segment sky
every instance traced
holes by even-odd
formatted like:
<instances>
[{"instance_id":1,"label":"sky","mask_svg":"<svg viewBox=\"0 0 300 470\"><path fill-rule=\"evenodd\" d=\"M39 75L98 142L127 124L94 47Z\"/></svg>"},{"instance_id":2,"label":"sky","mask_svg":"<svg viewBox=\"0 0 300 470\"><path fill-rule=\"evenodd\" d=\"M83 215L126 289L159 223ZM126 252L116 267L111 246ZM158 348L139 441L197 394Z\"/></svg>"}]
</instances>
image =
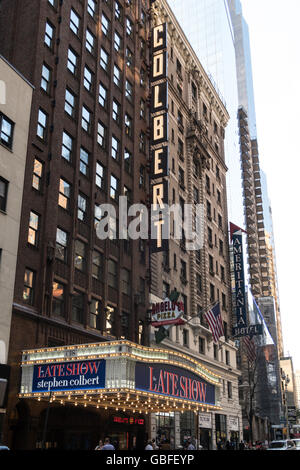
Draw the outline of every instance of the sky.
<instances>
[{"instance_id":1,"label":"sky","mask_svg":"<svg viewBox=\"0 0 300 470\"><path fill-rule=\"evenodd\" d=\"M285 356L292 355L294 368L300 370L300 250L298 246L298 238L300 238L300 146L298 141L300 136L300 30L299 26L300 10L300 0L242 0L243 15L249 26L257 127L258 144L261 168L267 175L268 189L273 215L278 281Z\"/></svg>"}]
</instances>

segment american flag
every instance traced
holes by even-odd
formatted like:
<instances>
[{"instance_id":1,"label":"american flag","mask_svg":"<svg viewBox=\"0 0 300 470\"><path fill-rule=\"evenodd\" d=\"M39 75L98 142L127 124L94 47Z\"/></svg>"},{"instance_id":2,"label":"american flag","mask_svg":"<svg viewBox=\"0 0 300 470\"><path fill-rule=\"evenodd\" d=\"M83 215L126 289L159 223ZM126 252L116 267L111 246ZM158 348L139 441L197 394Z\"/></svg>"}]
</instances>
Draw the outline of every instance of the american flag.
<instances>
[{"instance_id":1,"label":"american flag","mask_svg":"<svg viewBox=\"0 0 300 470\"><path fill-rule=\"evenodd\" d=\"M213 307L206 313L205 314L205 318L207 319L210 329L212 333L214 342L218 343L220 337L224 336L224 330L222 318L221 316L220 305L218 302L214 307Z\"/></svg>"},{"instance_id":2,"label":"american flag","mask_svg":"<svg viewBox=\"0 0 300 470\"><path fill-rule=\"evenodd\" d=\"M248 362L254 362L256 358L256 352L255 345L253 339L248 336L244 336L246 337L243 337L243 343L245 347L248 360L250 361Z\"/></svg>"}]
</instances>

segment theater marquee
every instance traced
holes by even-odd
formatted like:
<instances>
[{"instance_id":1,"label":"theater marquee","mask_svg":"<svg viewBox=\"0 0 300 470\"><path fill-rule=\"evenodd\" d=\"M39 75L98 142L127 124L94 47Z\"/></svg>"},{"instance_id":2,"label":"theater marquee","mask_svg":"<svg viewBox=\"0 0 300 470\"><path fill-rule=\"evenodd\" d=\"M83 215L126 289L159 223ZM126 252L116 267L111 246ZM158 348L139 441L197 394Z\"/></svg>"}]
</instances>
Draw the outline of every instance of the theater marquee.
<instances>
[{"instance_id":1,"label":"theater marquee","mask_svg":"<svg viewBox=\"0 0 300 470\"><path fill-rule=\"evenodd\" d=\"M146 347L127 341L111 342L24 351L22 358L22 375L19 398L46 400L53 400L63 405L67 403L77 406L102 408L133 413L146 413L182 410L206 411L220 409L220 377L192 358L175 351Z\"/></svg>"}]
</instances>

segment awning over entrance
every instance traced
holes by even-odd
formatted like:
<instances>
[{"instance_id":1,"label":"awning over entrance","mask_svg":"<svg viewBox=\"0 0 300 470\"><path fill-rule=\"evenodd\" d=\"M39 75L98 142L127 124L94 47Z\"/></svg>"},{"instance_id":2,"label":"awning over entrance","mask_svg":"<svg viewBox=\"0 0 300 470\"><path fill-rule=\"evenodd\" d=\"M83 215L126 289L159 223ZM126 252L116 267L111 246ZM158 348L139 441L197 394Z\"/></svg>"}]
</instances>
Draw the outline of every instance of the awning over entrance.
<instances>
[{"instance_id":1,"label":"awning over entrance","mask_svg":"<svg viewBox=\"0 0 300 470\"><path fill-rule=\"evenodd\" d=\"M22 357L22 377L19 397L56 401L62 404L72 403L76 406L92 407L144 413L191 410L196 411L220 410L219 399L220 377L189 356L170 350L146 347L127 341L108 342L24 351Z\"/></svg>"}]
</instances>

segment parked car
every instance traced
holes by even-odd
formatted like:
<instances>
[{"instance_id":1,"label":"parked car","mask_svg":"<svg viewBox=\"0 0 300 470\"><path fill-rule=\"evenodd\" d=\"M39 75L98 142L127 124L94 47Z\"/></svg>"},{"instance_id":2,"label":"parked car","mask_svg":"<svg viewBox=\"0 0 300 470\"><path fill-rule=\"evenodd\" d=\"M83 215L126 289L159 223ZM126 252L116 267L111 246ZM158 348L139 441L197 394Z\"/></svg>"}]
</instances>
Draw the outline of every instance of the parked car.
<instances>
[{"instance_id":1,"label":"parked car","mask_svg":"<svg viewBox=\"0 0 300 470\"><path fill-rule=\"evenodd\" d=\"M296 449L299 450L300 450L300 439L292 439L296 446Z\"/></svg>"},{"instance_id":2,"label":"parked car","mask_svg":"<svg viewBox=\"0 0 300 470\"><path fill-rule=\"evenodd\" d=\"M295 443L291 440L279 440L275 441L272 441L269 445L269 446L267 450L297 450Z\"/></svg>"},{"instance_id":3,"label":"parked car","mask_svg":"<svg viewBox=\"0 0 300 470\"><path fill-rule=\"evenodd\" d=\"M3 450L10 450L8 447L0 444L0 451Z\"/></svg>"}]
</instances>

